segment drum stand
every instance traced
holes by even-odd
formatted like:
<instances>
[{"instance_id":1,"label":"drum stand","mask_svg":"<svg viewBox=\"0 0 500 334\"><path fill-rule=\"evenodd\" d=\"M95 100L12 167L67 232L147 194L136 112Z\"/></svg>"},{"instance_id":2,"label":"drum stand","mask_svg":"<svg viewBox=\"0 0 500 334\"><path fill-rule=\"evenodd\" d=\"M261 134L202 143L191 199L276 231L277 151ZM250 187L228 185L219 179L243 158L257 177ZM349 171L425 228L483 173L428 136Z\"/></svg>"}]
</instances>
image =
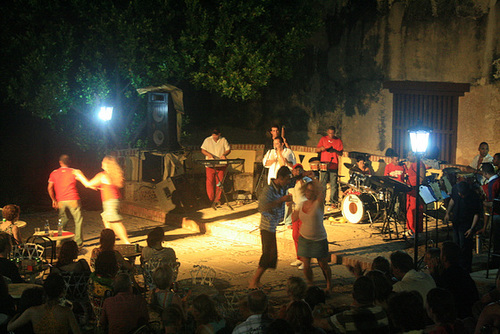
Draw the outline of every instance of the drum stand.
<instances>
[{"instance_id":1,"label":"drum stand","mask_svg":"<svg viewBox=\"0 0 500 334\"><path fill-rule=\"evenodd\" d=\"M384 209L384 213L385 219L381 232L381 234L389 234L389 238L384 238L384 241L388 241L401 239L399 236L397 215L394 211L395 205L397 198L395 191L392 196L388 206ZM396 238L393 238L392 235L391 220L393 220L395 229ZM386 194L387 196L387 189Z\"/></svg>"}]
</instances>

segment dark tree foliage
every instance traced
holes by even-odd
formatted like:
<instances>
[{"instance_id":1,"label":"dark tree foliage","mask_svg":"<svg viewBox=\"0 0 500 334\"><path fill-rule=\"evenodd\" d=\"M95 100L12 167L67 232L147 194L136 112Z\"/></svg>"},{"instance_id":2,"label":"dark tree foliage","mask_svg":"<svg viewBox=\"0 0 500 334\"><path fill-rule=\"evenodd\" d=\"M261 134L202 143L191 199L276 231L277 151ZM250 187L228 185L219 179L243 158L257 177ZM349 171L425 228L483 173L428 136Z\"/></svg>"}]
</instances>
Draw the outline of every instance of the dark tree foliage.
<instances>
[{"instance_id":1,"label":"dark tree foliage","mask_svg":"<svg viewBox=\"0 0 500 334\"><path fill-rule=\"evenodd\" d=\"M55 128L68 134L84 149L95 148L103 144L103 138L112 137L115 146L138 145L145 116L145 100L136 93L137 88L168 83L179 86L188 83L235 101L244 101L258 98L261 90L274 78L289 78L293 67L301 57L306 41L320 26L321 19L315 1L287 0L176 0L131 0L99 1L77 0L10 0L0 5L0 42L2 46L0 73L3 79L2 97L9 103L19 106L41 118L50 120ZM113 104L114 116L110 134L95 120L96 109L103 104Z\"/></svg>"}]
</instances>

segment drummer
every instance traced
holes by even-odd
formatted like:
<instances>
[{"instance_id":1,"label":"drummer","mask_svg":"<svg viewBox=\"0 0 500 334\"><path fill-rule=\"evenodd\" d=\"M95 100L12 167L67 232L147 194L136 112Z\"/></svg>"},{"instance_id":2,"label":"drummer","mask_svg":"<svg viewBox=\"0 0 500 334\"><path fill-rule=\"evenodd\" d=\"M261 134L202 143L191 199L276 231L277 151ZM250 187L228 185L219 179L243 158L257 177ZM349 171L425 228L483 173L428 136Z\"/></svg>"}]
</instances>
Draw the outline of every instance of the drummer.
<instances>
[{"instance_id":1,"label":"drummer","mask_svg":"<svg viewBox=\"0 0 500 334\"><path fill-rule=\"evenodd\" d=\"M338 206L338 183L337 185L339 157L343 154L343 143L341 139L336 136L336 129L334 126L330 126L327 131L327 135L321 138L319 141L315 151L321 155L320 159L321 163L328 163L326 170L320 170L320 181L323 187L323 191L326 195L326 186L329 180L330 184L330 204L333 206Z\"/></svg>"},{"instance_id":2,"label":"drummer","mask_svg":"<svg viewBox=\"0 0 500 334\"><path fill-rule=\"evenodd\" d=\"M372 175L372 172L370 168L366 162L366 158L361 156L357 158L357 165L362 174L367 175Z\"/></svg>"}]
</instances>

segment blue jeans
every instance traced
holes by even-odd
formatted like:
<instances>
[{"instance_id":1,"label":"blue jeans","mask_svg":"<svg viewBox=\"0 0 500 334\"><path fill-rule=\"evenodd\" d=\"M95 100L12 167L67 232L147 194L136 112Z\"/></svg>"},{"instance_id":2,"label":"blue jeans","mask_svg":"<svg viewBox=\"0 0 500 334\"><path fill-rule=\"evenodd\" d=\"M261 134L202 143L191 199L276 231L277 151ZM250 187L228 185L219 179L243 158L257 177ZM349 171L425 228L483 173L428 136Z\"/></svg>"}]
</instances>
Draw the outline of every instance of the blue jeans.
<instances>
[{"instance_id":1,"label":"blue jeans","mask_svg":"<svg viewBox=\"0 0 500 334\"><path fill-rule=\"evenodd\" d=\"M326 192L328 180L329 179L331 192L330 193L330 202L333 203L337 203L338 201L338 189L337 185L338 171L336 170L332 170L330 171L320 171L320 181L323 187L323 190L326 197Z\"/></svg>"},{"instance_id":2,"label":"blue jeans","mask_svg":"<svg viewBox=\"0 0 500 334\"><path fill-rule=\"evenodd\" d=\"M83 218L82 218L80 202L79 200L70 200L66 201L58 201L59 213L59 217L62 221L63 226L64 230L69 220L67 214L66 209L70 209L69 210L74 220L75 224L75 240L78 246L80 246L83 244L82 233L82 228Z\"/></svg>"}]
</instances>

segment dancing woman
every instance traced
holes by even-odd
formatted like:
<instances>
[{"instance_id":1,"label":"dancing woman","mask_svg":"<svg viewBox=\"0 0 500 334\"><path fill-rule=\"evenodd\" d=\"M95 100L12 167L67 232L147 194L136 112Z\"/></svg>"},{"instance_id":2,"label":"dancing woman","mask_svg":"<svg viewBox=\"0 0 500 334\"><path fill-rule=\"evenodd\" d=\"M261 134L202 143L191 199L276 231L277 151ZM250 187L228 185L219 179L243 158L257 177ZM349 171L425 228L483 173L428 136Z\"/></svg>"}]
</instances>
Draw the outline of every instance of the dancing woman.
<instances>
[{"instance_id":1,"label":"dancing woman","mask_svg":"<svg viewBox=\"0 0 500 334\"><path fill-rule=\"evenodd\" d=\"M101 191L101 195L103 210L102 214L101 214L105 228L112 229L121 240L127 244L130 244L130 240L128 239L127 232L122 222L123 218L119 213L120 201L121 195L120 190L124 185L124 173L122 169L115 158L111 156L105 156L102 162L102 168L104 171L97 174L93 179L89 181L80 170L75 170L74 172L77 179L88 188L97 188Z\"/></svg>"}]
</instances>

